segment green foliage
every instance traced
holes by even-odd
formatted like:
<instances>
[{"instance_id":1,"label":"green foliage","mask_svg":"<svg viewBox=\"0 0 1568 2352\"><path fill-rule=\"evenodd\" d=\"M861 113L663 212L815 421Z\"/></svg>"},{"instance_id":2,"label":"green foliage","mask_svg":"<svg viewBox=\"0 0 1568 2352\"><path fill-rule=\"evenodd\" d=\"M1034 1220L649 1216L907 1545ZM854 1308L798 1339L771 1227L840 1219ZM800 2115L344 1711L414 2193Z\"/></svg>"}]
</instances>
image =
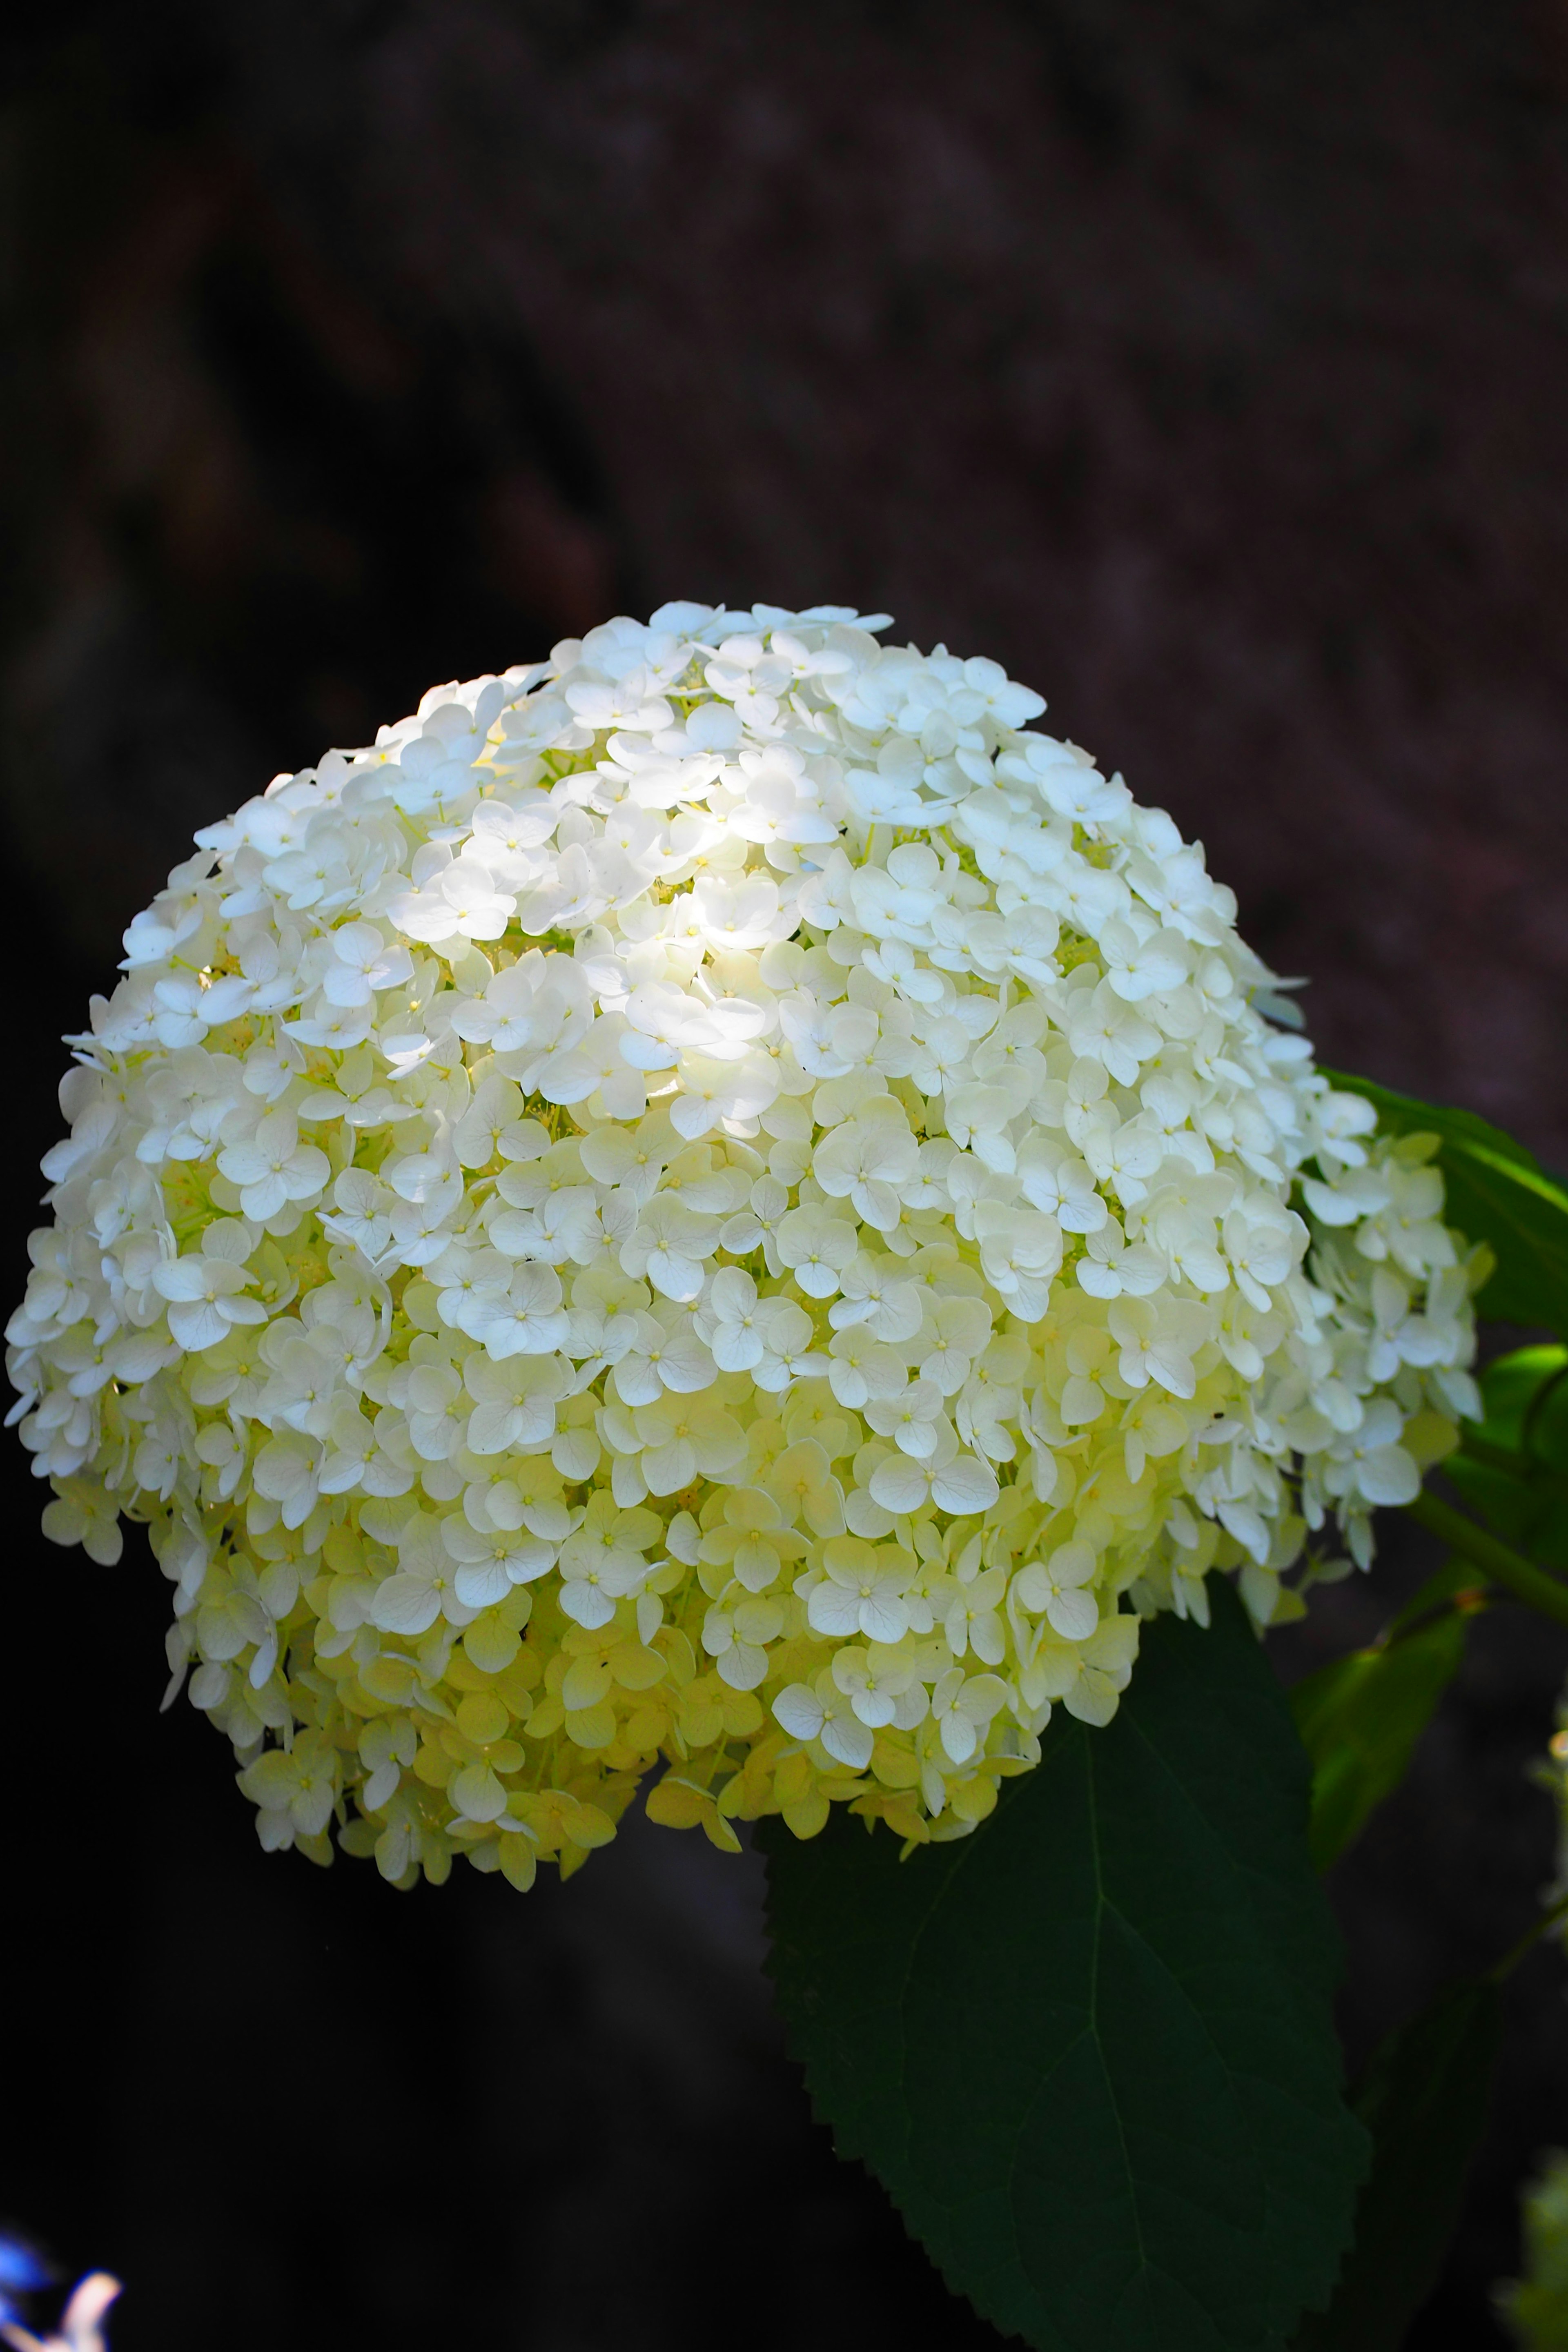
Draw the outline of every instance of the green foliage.
<instances>
[{"instance_id":1,"label":"green foliage","mask_svg":"<svg viewBox=\"0 0 1568 2352\"><path fill-rule=\"evenodd\" d=\"M1394 1633L1381 1643L1328 1664L1297 1685L1289 1694L1291 1712L1313 1767L1310 1845L1315 1867L1326 1871L1360 1833L1371 1813L1400 1786L1419 1738L1461 1660L1468 1622L1467 1612L1447 1605L1406 1633Z\"/></svg>"},{"instance_id":2,"label":"green foliage","mask_svg":"<svg viewBox=\"0 0 1568 2352\"><path fill-rule=\"evenodd\" d=\"M1307 1766L1279 1687L1230 1588L1215 1580L1211 1632L1165 1617L1147 1626L1133 1685L1110 1727L1092 1730L1059 1711L1045 1734L1040 1767L1005 1784L997 1811L973 1837L918 1850L901 1863L892 1840L839 1813L817 1840L801 1846L775 1823L765 1832L778 1998L817 2110L833 2126L840 2154L867 2160L952 2284L998 2326L1047 2352L1277 2352L1302 2309L1329 2293L1347 2233L1366 2142L1342 2099L1330 2008L1338 1943L1306 1849Z\"/></svg>"},{"instance_id":3,"label":"green foliage","mask_svg":"<svg viewBox=\"0 0 1568 2352\"><path fill-rule=\"evenodd\" d=\"M1354 1076L1331 1071L1324 1073L1335 1087L1361 1094L1376 1106L1381 1128L1393 1134L1436 1133L1447 1191L1447 1219L1470 1239L1489 1242L1498 1264L1480 1297L1487 1316L1529 1327L1544 1325L1568 1338L1568 1192L1515 1139L1468 1111L1427 1104Z\"/></svg>"},{"instance_id":4,"label":"green foliage","mask_svg":"<svg viewBox=\"0 0 1568 2352\"><path fill-rule=\"evenodd\" d=\"M1373 2140L1373 2164L1358 2200L1354 2241L1329 2310L1304 2322L1294 2352L1396 2352L1436 2280L1482 2126L1500 2031L1500 2000L1495 1985L1487 1979L1455 1986L1420 2016L1389 2036L1374 2053L1354 2103Z\"/></svg>"},{"instance_id":5,"label":"green foliage","mask_svg":"<svg viewBox=\"0 0 1568 2352\"><path fill-rule=\"evenodd\" d=\"M1486 1415L1477 1433L1490 1445L1568 1472L1568 1347L1540 1345L1520 1349L1494 1360L1479 1377Z\"/></svg>"},{"instance_id":6,"label":"green foliage","mask_svg":"<svg viewBox=\"0 0 1568 2352\"><path fill-rule=\"evenodd\" d=\"M1494 1362L1480 1378L1485 1420L1467 1432L1462 1448L1443 1467L1463 1496L1512 1545L1546 1566L1568 1570L1568 1349L1554 1345L1520 1349Z\"/></svg>"},{"instance_id":7,"label":"green foliage","mask_svg":"<svg viewBox=\"0 0 1568 2352\"><path fill-rule=\"evenodd\" d=\"M1493 1980L1458 1986L1381 2046L1350 2114L1340 2096L1328 2007L1336 1946L1310 1868L1326 1869L1398 1784L1459 1660L1482 1577L1553 1613L1552 1583L1529 1559L1568 1570L1568 1345L1518 1349L1481 1377L1484 1414L1444 1471L1494 1536L1429 1495L1412 1507L1460 1551L1372 1646L1312 1675L1290 1696L1300 1742L1230 1587L1217 1583L1212 1633L1165 1617L1145 1627L1138 1673L1113 1724L1093 1731L1058 1711L1038 1769L1005 1782L995 1815L973 1836L915 1851L906 1861L841 1812L806 1846L766 1826L775 1979L793 2046L841 2152L870 2165L952 2284L1000 2327L1058 2352L1395 2352L1436 2278L1483 2120L1500 2023ZM1469 1113L1426 1105L1357 1078L1335 1078L1374 1102L1385 1131L1437 1135L1450 1221L1496 1255L1481 1303L1490 1316L1568 1335L1568 1192L1512 1139ZM1540 2263L1507 2305L1515 2325L1534 2324ZM1553 2267L1549 2332L1528 2342L1568 2347ZM1568 2211L1568 2164L1551 2216Z\"/></svg>"},{"instance_id":8,"label":"green foliage","mask_svg":"<svg viewBox=\"0 0 1568 2352\"><path fill-rule=\"evenodd\" d=\"M1523 2200L1522 2222L1525 2277L1507 2284L1498 2293L1498 2305L1523 2352L1568 2352L1568 2153L1552 2151Z\"/></svg>"}]
</instances>

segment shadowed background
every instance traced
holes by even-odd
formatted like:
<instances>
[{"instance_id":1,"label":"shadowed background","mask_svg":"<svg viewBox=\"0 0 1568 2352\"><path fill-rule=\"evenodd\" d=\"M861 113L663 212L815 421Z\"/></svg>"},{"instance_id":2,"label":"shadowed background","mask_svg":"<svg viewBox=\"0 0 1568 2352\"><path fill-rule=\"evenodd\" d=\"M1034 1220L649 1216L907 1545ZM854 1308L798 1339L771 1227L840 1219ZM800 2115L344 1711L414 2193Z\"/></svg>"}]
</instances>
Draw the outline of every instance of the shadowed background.
<instances>
[{"instance_id":1,"label":"shadowed background","mask_svg":"<svg viewBox=\"0 0 1568 2352\"><path fill-rule=\"evenodd\" d=\"M0 509L5 523L0 782L11 987L5 1265L16 1293L66 1029L112 980L121 931L203 824L329 744L363 741L436 679L505 667L606 615L677 596L890 609L902 634L995 656L1050 698L1050 719L1199 837L1277 969L1313 974L1308 1016L1325 1058L1487 1113L1566 1163L1567 821L1568 20L1555 0L278 0L52 10L0 48ZM365 1866L260 1856L220 1742L184 1706L162 1719L163 1585L139 1544L114 1572L44 1545L23 1456L5 1450L4 2138L0 2208L130 2280L115 2351L483 2342L534 2352L994 2343L809 2120L769 2009L756 1865L641 1826L571 1884L519 1898L496 1879L396 1897ZM1415 1776L1334 1881L1356 1973L1344 2020L1354 2053L1458 1969L1489 1963L1524 1927L1552 1866L1551 1808L1531 1784L1568 1644L1501 1612L1487 1620ZM1412 2344L1500 2344L1486 2298L1512 2261L1519 2178L1568 2127L1568 2032L1558 1959L1541 1955L1516 1979L1493 2125L1447 2278ZM1289 1673L1368 1635L1429 1563L1397 1528L1374 1582L1336 1591L1279 1653Z\"/></svg>"}]
</instances>

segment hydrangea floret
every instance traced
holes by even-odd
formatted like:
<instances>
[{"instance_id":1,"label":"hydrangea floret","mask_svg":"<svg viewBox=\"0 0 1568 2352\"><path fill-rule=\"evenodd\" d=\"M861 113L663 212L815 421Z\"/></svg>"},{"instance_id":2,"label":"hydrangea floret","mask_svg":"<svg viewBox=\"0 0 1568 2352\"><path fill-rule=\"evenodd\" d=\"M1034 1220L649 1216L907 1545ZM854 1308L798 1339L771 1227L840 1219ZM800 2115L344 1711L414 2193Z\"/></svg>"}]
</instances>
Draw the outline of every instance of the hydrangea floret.
<instances>
[{"instance_id":1,"label":"hydrangea floret","mask_svg":"<svg viewBox=\"0 0 1568 2352\"><path fill-rule=\"evenodd\" d=\"M144 1523L173 1593L172 1681L232 1740L266 1847L371 1853L394 1883L444 1878L456 1853L526 1888L542 1859L575 1868L663 1759L647 1811L732 1847L735 1822L775 1813L807 1838L841 1801L915 1843L970 1832L1037 1753L1053 1706L1099 1726L1114 1714L1151 1612L1206 1616L1205 1578L1230 1572L1260 1624L1300 1611L1304 1585L1371 1558L1371 1508L1407 1501L1469 1412L1478 1263L1447 1227L1430 1141L1379 1138L1372 1107L1318 1075L1292 1004L1236 931L1236 903L1170 818L1034 724L1046 706L992 661L879 645L885 616L676 604L556 646L549 661L436 690L370 749L332 752L211 827L125 938L124 976L75 1048L26 1300L7 1328L22 1435L54 1491L46 1532L112 1564L122 1516Z\"/></svg>"}]
</instances>

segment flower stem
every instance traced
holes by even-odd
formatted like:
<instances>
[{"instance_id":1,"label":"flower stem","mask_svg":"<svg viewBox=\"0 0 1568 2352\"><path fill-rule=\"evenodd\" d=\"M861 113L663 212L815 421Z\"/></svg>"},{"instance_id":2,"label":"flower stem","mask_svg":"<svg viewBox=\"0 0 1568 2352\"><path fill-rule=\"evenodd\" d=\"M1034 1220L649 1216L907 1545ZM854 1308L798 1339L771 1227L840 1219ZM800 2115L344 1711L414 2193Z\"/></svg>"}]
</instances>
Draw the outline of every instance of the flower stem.
<instances>
[{"instance_id":1,"label":"flower stem","mask_svg":"<svg viewBox=\"0 0 1568 2352\"><path fill-rule=\"evenodd\" d=\"M1563 1895L1552 1904L1488 1973L1493 1982L1502 1982L1539 1941L1568 1915L1568 1895Z\"/></svg>"},{"instance_id":2,"label":"flower stem","mask_svg":"<svg viewBox=\"0 0 1568 2352\"><path fill-rule=\"evenodd\" d=\"M1541 1570L1458 1510L1426 1490L1405 1507L1407 1515L1512 1593L1516 1599L1564 1624L1568 1624L1568 1585Z\"/></svg>"}]
</instances>

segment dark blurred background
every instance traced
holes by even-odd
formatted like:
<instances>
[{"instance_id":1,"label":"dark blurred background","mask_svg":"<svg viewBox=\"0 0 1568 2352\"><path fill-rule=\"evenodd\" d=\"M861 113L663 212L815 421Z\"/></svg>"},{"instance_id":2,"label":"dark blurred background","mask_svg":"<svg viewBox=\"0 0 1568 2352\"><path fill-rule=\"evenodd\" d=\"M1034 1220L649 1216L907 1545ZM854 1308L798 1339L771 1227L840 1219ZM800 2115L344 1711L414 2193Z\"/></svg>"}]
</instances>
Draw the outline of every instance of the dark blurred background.
<instances>
[{"instance_id":1,"label":"dark blurred background","mask_svg":"<svg viewBox=\"0 0 1568 2352\"><path fill-rule=\"evenodd\" d=\"M326 746L364 740L434 681L523 660L604 616L679 596L885 607L913 638L994 655L1051 698L1051 718L1200 836L1276 967L1313 975L1309 1017L1324 1057L1486 1112L1567 1163L1568 809L1568 11L1560 0L153 0L99 10L58 0L0 35L0 509L5 520L0 799L10 981L5 1267L16 1293L67 1029L112 976L121 931L202 824ZM570 1885L519 1898L495 1879L397 1897L365 1865L261 1857L217 1738L184 1706L162 1719L163 1586L140 1547L111 1572L44 1545L20 1449L0 1451L5 1526L0 2210L31 2222L67 2266L105 2263L128 2279L115 2352L487 2343L511 2352L658 2352L996 2342L937 2282L865 2177L836 2164L783 2054L762 1970L759 1867L644 1825ZM1488 1964L1525 1926L1553 1865L1551 1806L1530 1783L1568 1650L1551 1629L1491 1616L1415 1773L1334 1882L1355 1973L1344 2021L1353 2056L1457 1970ZM1560 1958L1542 1953L1516 1977L1492 2125L1448 2273L1412 2345L1498 2345L1488 2293L1514 2263L1517 2188L1542 2147L1568 2141L1568 2029ZM1431 1563L1395 1528L1374 1580L1338 1590L1278 1652L1288 1674L1368 1635Z\"/></svg>"}]
</instances>

